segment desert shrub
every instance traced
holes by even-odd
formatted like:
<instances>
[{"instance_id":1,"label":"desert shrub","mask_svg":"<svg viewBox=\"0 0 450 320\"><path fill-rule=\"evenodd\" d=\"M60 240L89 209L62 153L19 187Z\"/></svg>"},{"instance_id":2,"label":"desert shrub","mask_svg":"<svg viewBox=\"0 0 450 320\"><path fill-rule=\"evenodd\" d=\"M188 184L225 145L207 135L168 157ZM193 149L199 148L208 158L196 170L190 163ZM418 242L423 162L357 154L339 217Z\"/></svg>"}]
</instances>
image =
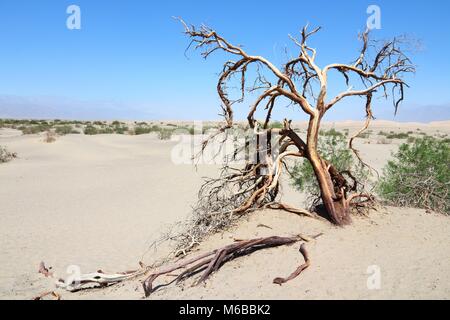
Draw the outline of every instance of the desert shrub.
<instances>
[{"instance_id":1,"label":"desert shrub","mask_svg":"<svg viewBox=\"0 0 450 320\"><path fill-rule=\"evenodd\" d=\"M99 134L98 129L95 127L91 125L87 125L84 129L84 134L87 135L94 135Z\"/></svg>"},{"instance_id":2,"label":"desert shrub","mask_svg":"<svg viewBox=\"0 0 450 320\"><path fill-rule=\"evenodd\" d=\"M47 131L46 132L44 136L44 142L48 143L52 143L52 142L56 141L56 136L57 136L56 132L49 130Z\"/></svg>"},{"instance_id":3,"label":"desert shrub","mask_svg":"<svg viewBox=\"0 0 450 320\"><path fill-rule=\"evenodd\" d=\"M332 128L328 130L321 130L319 134L322 136L329 137L337 137L342 138L346 135L345 134L333 128Z\"/></svg>"},{"instance_id":4,"label":"desert shrub","mask_svg":"<svg viewBox=\"0 0 450 320\"><path fill-rule=\"evenodd\" d=\"M281 129L283 128L283 124L279 121L275 121L271 123L270 122L269 128L274 129Z\"/></svg>"},{"instance_id":5,"label":"desert shrub","mask_svg":"<svg viewBox=\"0 0 450 320\"><path fill-rule=\"evenodd\" d=\"M450 144L438 139L429 137L417 139L412 144L402 144L397 152L393 155L394 159L388 162L383 171L383 175L378 188L378 192L383 199L389 204L401 206L407 206L427 209L442 213L449 214L450 210L450 196L449 192L450 182Z\"/></svg>"},{"instance_id":6,"label":"desert shrub","mask_svg":"<svg viewBox=\"0 0 450 320\"><path fill-rule=\"evenodd\" d=\"M408 135L410 134L402 132L400 133L391 133L385 137L388 139L406 139L410 136Z\"/></svg>"},{"instance_id":7,"label":"desert shrub","mask_svg":"<svg viewBox=\"0 0 450 320\"><path fill-rule=\"evenodd\" d=\"M15 153L10 152L5 148L7 147L0 146L0 163L4 163L8 162L17 157L17 154Z\"/></svg>"},{"instance_id":8,"label":"desert shrub","mask_svg":"<svg viewBox=\"0 0 450 320\"><path fill-rule=\"evenodd\" d=\"M320 154L324 159L333 164L334 167L341 172L344 171L350 171L357 180L362 183L366 182L369 175L368 169L363 166L358 162L355 161L355 158L352 152L348 147L347 140L343 134L333 129L332 129L319 136L318 146L318 150ZM307 201L307 205L314 206L318 204L320 193L319 186L312 167L309 161L305 159L301 159L296 163L291 171L292 184L295 188L308 194ZM363 184L358 184L358 188L363 188Z\"/></svg>"},{"instance_id":9,"label":"desert shrub","mask_svg":"<svg viewBox=\"0 0 450 320\"><path fill-rule=\"evenodd\" d=\"M118 134L126 134L124 133L128 132L129 128L127 126L121 125L119 125L114 127L114 132Z\"/></svg>"},{"instance_id":10,"label":"desert shrub","mask_svg":"<svg viewBox=\"0 0 450 320\"><path fill-rule=\"evenodd\" d=\"M215 127L210 125L204 125L202 128L202 134L207 134L209 130L214 129L215 129Z\"/></svg>"},{"instance_id":11,"label":"desert shrub","mask_svg":"<svg viewBox=\"0 0 450 320\"><path fill-rule=\"evenodd\" d=\"M134 128L134 131L135 135L149 134L149 133L153 132L152 129L152 127L144 126L138 126Z\"/></svg>"},{"instance_id":12,"label":"desert shrub","mask_svg":"<svg viewBox=\"0 0 450 320\"><path fill-rule=\"evenodd\" d=\"M382 137L377 140L377 144L391 144L392 141L386 138L386 137Z\"/></svg>"},{"instance_id":13,"label":"desert shrub","mask_svg":"<svg viewBox=\"0 0 450 320\"><path fill-rule=\"evenodd\" d=\"M22 125L17 128L22 131L22 133L26 135L31 134L37 134L48 130L52 127L50 125L43 123L42 124L32 125Z\"/></svg>"},{"instance_id":14,"label":"desert shrub","mask_svg":"<svg viewBox=\"0 0 450 320\"><path fill-rule=\"evenodd\" d=\"M370 138L370 132L363 132L357 136L359 137L357 138L366 139Z\"/></svg>"},{"instance_id":15,"label":"desert shrub","mask_svg":"<svg viewBox=\"0 0 450 320\"><path fill-rule=\"evenodd\" d=\"M136 135L147 134L155 132L159 132L163 130L165 130L157 125L147 126L149 125L138 124L134 129L134 134Z\"/></svg>"},{"instance_id":16,"label":"desert shrub","mask_svg":"<svg viewBox=\"0 0 450 320\"><path fill-rule=\"evenodd\" d=\"M80 133L76 130L74 130L72 126L65 124L67 125L56 126L55 128L55 132L59 135L76 134Z\"/></svg>"},{"instance_id":17,"label":"desert shrub","mask_svg":"<svg viewBox=\"0 0 450 320\"><path fill-rule=\"evenodd\" d=\"M105 127L103 127L100 129L98 131L99 134L113 134L115 132L114 128L107 126Z\"/></svg>"},{"instance_id":18,"label":"desert shrub","mask_svg":"<svg viewBox=\"0 0 450 320\"><path fill-rule=\"evenodd\" d=\"M160 140L167 140L171 139L172 135L174 131L173 129L161 129L158 136Z\"/></svg>"}]
</instances>

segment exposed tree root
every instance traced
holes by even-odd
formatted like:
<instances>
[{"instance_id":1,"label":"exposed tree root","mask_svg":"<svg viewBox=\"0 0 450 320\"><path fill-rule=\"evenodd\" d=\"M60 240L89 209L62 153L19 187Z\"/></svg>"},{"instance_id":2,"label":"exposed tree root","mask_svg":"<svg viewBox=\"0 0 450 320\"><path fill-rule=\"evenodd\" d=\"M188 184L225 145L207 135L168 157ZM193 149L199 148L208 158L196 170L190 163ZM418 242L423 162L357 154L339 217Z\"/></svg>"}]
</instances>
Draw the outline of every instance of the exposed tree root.
<instances>
[{"instance_id":1,"label":"exposed tree root","mask_svg":"<svg viewBox=\"0 0 450 320\"><path fill-rule=\"evenodd\" d=\"M155 271L149 275L151 268L140 263L141 269L112 274L103 273L101 270L95 273L75 275L77 277L70 277L66 280L58 279L56 283L56 287L72 292L90 289L99 288L94 286L85 286L89 284L97 284L104 287L125 281L139 278L148 275L146 279L142 282L145 295L147 297L159 287L168 285L174 282L180 282L198 273L204 271L199 280L193 285L197 285L205 281L211 274L219 269L223 264L236 258L250 254L255 251L267 248L285 245L290 245L299 241L304 241L308 242L314 240L323 234L321 233L314 236L299 235L288 237L275 236L259 238L248 240L235 240L235 242L224 247L213 250L191 258L184 258L173 265L164 267L159 270ZM305 259L307 266L302 265L291 275L287 279L277 278L273 282L280 284L290 280L297 276L304 269L309 266L310 260L303 244L300 250ZM153 284L156 279L163 275L174 277L170 282L154 287ZM60 295L53 291L49 291L33 298L33 300L40 300L45 297L50 295L59 300L62 299ZM40 265L39 272L43 274L47 277L54 277L53 273L49 273L43 262ZM174 274L171 272L182 269L184 270L179 274Z\"/></svg>"},{"instance_id":2,"label":"exposed tree root","mask_svg":"<svg viewBox=\"0 0 450 320\"><path fill-rule=\"evenodd\" d=\"M273 280L273 283L276 284L282 285L282 284L291 280L297 277L304 270L310 266L310 259L307 251L306 250L305 244L302 244L299 250L305 260L305 263L301 265L291 274L286 278L284 278L278 277Z\"/></svg>"},{"instance_id":3,"label":"exposed tree root","mask_svg":"<svg viewBox=\"0 0 450 320\"><path fill-rule=\"evenodd\" d=\"M159 276L170 273L181 268L187 268L168 284L174 282L179 282L195 274L204 270L203 274L195 284L196 286L206 280L211 274L219 269L225 262L230 261L238 257L249 254L257 250L266 248L292 244L302 239L298 236L290 237L284 237L272 236L272 237L252 239L253 240L242 240L218 249L208 252L196 257L184 260L172 266L164 268L163 269L152 274L143 282L143 286L146 298L157 288L153 288L153 283Z\"/></svg>"}]
</instances>

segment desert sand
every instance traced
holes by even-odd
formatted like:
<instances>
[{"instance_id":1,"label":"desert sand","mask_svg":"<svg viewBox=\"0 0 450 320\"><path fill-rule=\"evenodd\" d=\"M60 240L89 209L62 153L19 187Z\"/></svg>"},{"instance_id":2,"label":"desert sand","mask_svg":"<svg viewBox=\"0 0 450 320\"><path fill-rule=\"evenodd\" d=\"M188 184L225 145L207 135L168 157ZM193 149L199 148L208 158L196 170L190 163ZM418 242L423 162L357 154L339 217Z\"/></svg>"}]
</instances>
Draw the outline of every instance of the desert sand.
<instances>
[{"instance_id":1,"label":"desert sand","mask_svg":"<svg viewBox=\"0 0 450 320\"><path fill-rule=\"evenodd\" d=\"M44 143L39 135L23 135L17 130L0 129L0 144L17 153L19 158L0 166L0 299L29 299L45 291L55 290L54 280L37 273L40 261L44 261L58 277L66 278L69 265L77 265L83 273L101 270L113 272L136 269L139 261L152 262L156 257L148 245L172 224L181 221L189 215L203 176L217 175L217 165L194 166L173 164L170 153L177 141L160 141L152 134L138 136L118 135L69 135L60 137L53 143ZM259 251L226 264L204 284L191 288L192 280L165 287L151 295L149 299L355 299L409 299L450 299L450 218L420 209L384 207L370 213L367 217L355 217L352 226L337 228L328 223L279 211L260 211L247 216L240 225L222 234L217 234L200 245L193 254L227 244L235 238L251 238L261 236L325 233L307 246L312 260L312 266L294 280L282 286L272 284L272 278L289 275L302 261L298 248L299 244ZM133 280L107 288L71 293L59 290L63 299L139 299L144 296L139 280ZM394 140L387 144L379 144L372 139L358 139L356 144L364 158L377 170L381 169L402 141ZM427 134L450 133L450 123L412 124L378 121L371 128L375 133L379 130L400 132L419 128ZM287 180L283 184L284 201L302 208L304 196L294 191ZM371 265L378 268L381 276L380 288L368 289L367 282ZM361 122L326 123L324 127L348 128L354 132Z\"/></svg>"}]
</instances>

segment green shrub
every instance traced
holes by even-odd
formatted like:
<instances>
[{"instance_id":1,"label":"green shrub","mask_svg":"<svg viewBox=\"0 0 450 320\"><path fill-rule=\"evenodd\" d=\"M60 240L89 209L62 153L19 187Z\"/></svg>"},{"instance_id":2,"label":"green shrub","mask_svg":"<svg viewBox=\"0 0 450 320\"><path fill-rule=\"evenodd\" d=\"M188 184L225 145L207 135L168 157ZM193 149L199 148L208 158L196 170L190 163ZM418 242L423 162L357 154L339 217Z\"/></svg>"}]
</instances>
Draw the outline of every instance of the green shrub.
<instances>
[{"instance_id":1,"label":"green shrub","mask_svg":"<svg viewBox=\"0 0 450 320\"><path fill-rule=\"evenodd\" d=\"M118 134L126 134L124 133L128 132L129 128L127 126L119 125L120 126L115 126L114 128L114 132Z\"/></svg>"},{"instance_id":2,"label":"green shrub","mask_svg":"<svg viewBox=\"0 0 450 320\"><path fill-rule=\"evenodd\" d=\"M333 129L325 130L321 130L319 133L320 136L323 136L328 137L326 136L334 137L338 137L342 138L346 135L345 134L341 132L336 130L337 129L331 128Z\"/></svg>"},{"instance_id":3,"label":"green shrub","mask_svg":"<svg viewBox=\"0 0 450 320\"><path fill-rule=\"evenodd\" d=\"M87 125L84 130L84 134L87 135L94 135L99 134L99 132L97 128L91 125Z\"/></svg>"},{"instance_id":4,"label":"green shrub","mask_svg":"<svg viewBox=\"0 0 450 320\"><path fill-rule=\"evenodd\" d=\"M417 139L411 144L402 144L397 152L393 155L394 160L388 162L383 171L383 175L378 188L378 193L387 203L400 206L407 206L427 209L442 213L449 214L450 210L450 196L449 192L450 180L450 144L438 139L429 137Z\"/></svg>"},{"instance_id":5,"label":"green shrub","mask_svg":"<svg viewBox=\"0 0 450 320\"><path fill-rule=\"evenodd\" d=\"M371 138L370 137L370 132L361 132L363 133L359 134L358 138L365 139Z\"/></svg>"},{"instance_id":6,"label":"green shrub","mask_svg":"<svg viewBox=\"0 0 450 320\"><path fill-rule=\"evenodd\" d=\"M31 134L36 134L47 131L51 128L50 125L46 124L40 124L36 125L27 125L25 126L23 125L17 128L22 131L22 133L26 135Z\"/></svg>"},{"instance_id":7,"label":"green shrub","mask_svg":"<svg viewBox=\"0 0 450 320\"><path fill-rule=\"evenodd\" d=\"M406 139L410 136L409 135L408 133L403 133L404 132L400 133L392 133L387 135L386 138L389 139Z\"/></svg>"},{"instance_id":8,"label":"green shrub","mask_svg":"<svg viewBox=\"0 0 450 320\"><path fill-rule=\"evenodd\" d=\"M99 134L113 134L115 132L114 128L107 126L109 127L103 127L100 129L99 130Z\"/></svg>"},{"instance_id":9,"label":"green shrub","mask_svg":"<svg viewBox=\"0 0 450 320\"><path fill-rule=\"evenodd\" d=\"M80 133L76 130L75 131L71 125L62 125L60 126L56 126L55 128L55 132L59 135L76 134Z\"/></svg>"},{"instance_id":10,"label":"green shrub","mask_svg":"<svg viewBox=\"0 0 450 320\"><path fill-rule=\"evenodd\" d=\"M281 129L285 126L282 125L284 124L279 121L275 121L269 124L269 128L274 129Z\"/></svg>"},{"instance_id":11,"label":"green shrub","mask_svg":"<svg viewBox=\"0 0 450 320\"><path fill-rule=\"evenodd\" d=\"M134 131L135 135L139 135L151 133L152 132L152 128L147 126L138 126L134 128Z\"/></svg>"},{"instance_id":12,"label":"green shrub","mask_svg":"<svg viewBox=\"0 0 450 320\"><path fill-rule=\"evenodd\" d=\"M164 129L160 127L157 125L147 126L149 125L138 124L134 129L134 134L139 135L143 134L147 134L155 132L159 132Z\"/></svg>"},{"instance_id":13,"label":"green shrub","mask_svg":"<svg viewBox=\"0 0 450 320\"><path fill-rule=\"evenodd\" d=\"M361 182L365 182L369 175L369 171L359 163L355 163L355 159L352 152L347 145L347 140L343 134L331 128L331 133L324 132L323 136L319 136L318 151L322 158L333 164L336 169L341 172L346 170L351 172L356 179ZM309 205L316 205L320 195L320 189L312 167L309 161L305 159L301 159L296 163L291 172L292 185L298 190L306 192L308 195L307 201ZM359 183L357 187L361 187Z\"/></svg>"}]
</instances>

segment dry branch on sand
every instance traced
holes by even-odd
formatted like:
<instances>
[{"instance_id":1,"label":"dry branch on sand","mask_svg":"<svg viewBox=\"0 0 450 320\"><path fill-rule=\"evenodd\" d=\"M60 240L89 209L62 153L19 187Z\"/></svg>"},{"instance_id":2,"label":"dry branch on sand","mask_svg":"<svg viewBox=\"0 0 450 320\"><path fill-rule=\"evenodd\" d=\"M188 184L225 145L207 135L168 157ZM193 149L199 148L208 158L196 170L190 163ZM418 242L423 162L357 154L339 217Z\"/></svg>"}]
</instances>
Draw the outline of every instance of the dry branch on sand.
<instances>
[{"instance_id":1,"label":"dry branch on sand","mask_svg":"<svg viewBox=\"0 0 450 320\"><path fill-rule=\"evenodd\" d=\"M302 240L307 242L313 240L323 234L312 236L299 235L288 237L273 236L248 240L237 240L233 243L228 245L199 255L194 257L184 258L172 265L167 266L157 270L148 275L151 269L141 263L141 269L127 272L112 274L107 274L100 271L96 273L78 275L76 278L70 278L65 281L60 278L57 282L57 287L73 292L94 287L86 287L86 285L98 284L102 287L122 282L128 280L140 278L147 275L146 279L142 282L145 295L147 297L159 287L168 285L174 282L180 282L202 271L204 272L195 284L195 286L205 281L212 273L216 271L225 263L242 256L248 255L258 250L286 245L291 245ZM275 278L273 282L279 284L289 281L297 276L310 265L310 259L303 243L300 248L300 252L304 258L306 262L302 265L291 275L287 279L279 278ZM165 275L173 275L170 273L182 269L182 272L168 283L154 287L153 283L159 277ZM60 295L52 291L50 291L33 298L39 300L46 296L51 295L60 300ZM48 277L54 277L48 270L42 262L38 271Z\"/></svg>"},{"instance_id":2,"label":"dry branch on sand","mask_svg":"<svg viewBox=\"0 0 450 320\"><path fill-rule=\"evenodd\" d=\"M278 277L273 280L273 283L281 285L297 277L302 272L307 268L310 266L310 258L308 252L307 252L304 244L302 244L299 250L305 260L305 263L301 265L292 273L287 277L285 278Z\"/></svg>"},{"instance_id":3,"label":"dry branch on sand","mask_svg":"<svg viewBox=\"0 0 450 320\"><path fill-rule=\"evenodd\" d=\"M274 237L261 238L249 240L240 240L234 243L218 249L205 253L193 258L184 259L180 262L151 274L143 283L145 294L147 297L154 291L153 282L160 276L184 268L183 272L178 275L170 283L175 282L179 282L199 272L204 271L200 278L195 284L195 286L205 281L212 273L216 271L226 262L234 259L238 257L246 255L257 250L284 245L290 245L302 239L298 236L292 237L284 237L272 236ZM302 254L306 251L303 245Z\"/></svg>"}]
</instances>

